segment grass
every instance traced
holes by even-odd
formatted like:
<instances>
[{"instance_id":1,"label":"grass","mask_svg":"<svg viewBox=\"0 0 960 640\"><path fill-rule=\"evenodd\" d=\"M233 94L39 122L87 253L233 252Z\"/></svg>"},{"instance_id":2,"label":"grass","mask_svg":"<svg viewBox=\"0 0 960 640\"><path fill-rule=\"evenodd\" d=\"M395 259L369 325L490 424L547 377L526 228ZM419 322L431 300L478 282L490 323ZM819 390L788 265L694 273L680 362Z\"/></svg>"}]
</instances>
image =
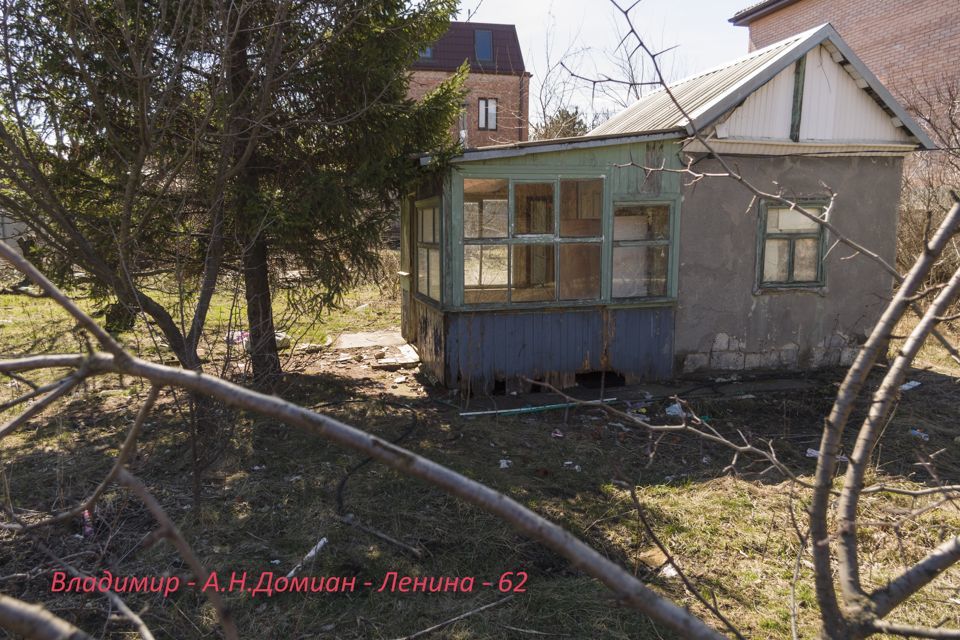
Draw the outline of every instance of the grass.
<instances>
[{"instance_id":1,"label":"grass","mask_svg":"<svg viewBox=\"0 0 960 640\"><path fill-rule=\"evenodd\" d=\"M144 430L132 470L146 482L183 531L203 561L227 583L231 571L286 573L322 535L330 541L304 575L357 577L376 584L352 594L279 594L269 598L225 593L245 638L399 638L501 598L496 589L479 587L474 593L376 593L386 572L417 576L471 576L495 583L503 571L528 571L527 592L430 636L462 640L525 638L653 639L673 636L615 601L607 590L559 557L477 509L374 463L357 468L361 456L280 425L244 413L229 416L227 450L204 476L201 503L193 503L189 434L182 417L183 395L166 392ZM662 575L653 544L642 530L629 493L612 482L616 477L632 481L658 535L703 594L713 599L748 638L790 638L791 585L799 565L796 595L800 635L811 638L817 632L817 609L808 557L800 557L790 513L803 525L805 493L774 477L758 475L763 465L740 466L742 476L725 474L730 452L680 435L664 437L651 458L649 437L639 430L626 431L595 407L496 419L462 419L441 389L411 399L332 371L293 370L278 393L401 444L501 491L565 527L666 594L718 625L676 579ZM0 590L44 605L97 636L132 638L129 624L109 619L106 600L88 594L50 594L51 563L37 542L86 571L122 575L189 574L168 543L151 544L154 524L145 509L126 492L112 487L95 510L95 536L84 538L79 520L24 536L0 533ZM27 521L75 504L107 472L145 389L134 380L102 377L2 442L4 496ZM942 360L936 369L912 372L922 386L904 394L873 462L874 478L920 487L933 480L917 456L937 452L939 481L959 481L957 371ZM780 457L809 481L815 463L803 453L818 446L819 429L842 371L807 376L809 387L743 399L702 397L692 403L722 433L770 438ZM889 526L901 513L935 501L870 495L863 501L861 539L865 583L875 587L960 527L960 515L948 505L917 517L896 530ZM0 295L0 339L4 353L21 353L33 344L48 350L78 348L71 324L47 301ZM165 599L152 593L125 595L159 638L202 638L218 633L214 614L200 593L185 589ZM349 328L383 328L396 322L396 307L371 286L349 295L346 308L294 326L312 343ZM960 571L953 569L891 617L897 621L958 624L955 589ZM423 551L423 558L341 522L350 513L363 525ZM225 330L229 297L218 298L211 320L211 335ZM129 343L145 342L145 324L122 337ZM908 435L914 426L927 430L928 443ZM666 403L658 401L648 411L661 416Z\"/></svg>"}]
</instances>

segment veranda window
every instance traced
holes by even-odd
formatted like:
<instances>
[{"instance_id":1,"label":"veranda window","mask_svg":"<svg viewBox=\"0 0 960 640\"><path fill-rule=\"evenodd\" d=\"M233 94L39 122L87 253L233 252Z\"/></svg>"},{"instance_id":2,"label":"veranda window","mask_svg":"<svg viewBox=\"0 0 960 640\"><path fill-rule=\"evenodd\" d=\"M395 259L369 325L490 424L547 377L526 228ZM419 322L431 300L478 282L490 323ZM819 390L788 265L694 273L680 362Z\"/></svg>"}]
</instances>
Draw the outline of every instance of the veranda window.
<instances>
[{"instance_id":1,"label":"veranda window","mask_svg":"<svg viewBox=\"0 0 960 640\"><path fill-rule=\"evenodd\" d=\"M464 179L464 303L469 304L500 303L547 303L557 301L596 300L601 297L603 178L520 181L509 182L505 179L469 179Z\"/></svg>"},{"instance_id":2,"label":"veranda window","mask_svg":"<svg viewBox=\"0 0 960 640\"><path fill-rule=\"evenodd\" d=\"M612 298L662 297L668 295L668 278L670 259L671 210L669 204L641 204L620 203L614 205L612 288Z\"/></svg>"},{"instance_id":3,"label":"veranda window","mask_svg":"<svg viewBox=\"0 0 960 640\"><path fill-rule=\"evenodd\" d=\"M441 292L440 243L440 214L438 206L422 207L416 209L417 269L417 292L432 299L439 301Z\"/></svg>"}]
</instances>

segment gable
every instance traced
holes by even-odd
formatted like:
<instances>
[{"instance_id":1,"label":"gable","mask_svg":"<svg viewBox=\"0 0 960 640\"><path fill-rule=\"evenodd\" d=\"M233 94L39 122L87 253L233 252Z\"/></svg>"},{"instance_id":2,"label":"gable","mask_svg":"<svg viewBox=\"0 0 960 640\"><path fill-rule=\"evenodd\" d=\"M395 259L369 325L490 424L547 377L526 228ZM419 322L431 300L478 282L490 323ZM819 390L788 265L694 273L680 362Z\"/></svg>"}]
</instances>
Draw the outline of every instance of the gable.
<instances>
[{"instance_id":1,"label":"gable","mask_svg":"<svg viewBox=\"0 0 960 640\"><path fill-rule=\"evenodd\" d=\"M769 140L790 141L795 119L799 118L798 142L909 144L909 133L896 123L894 118L868 91L868 84L852 65L843 65L838 61L844 58L827 42L814 47L799 60L781 71L768 82L751 94L716 126L716 136L721 139L742 140ZM795 107L795 98L802 97Z\"/></svg>"}]
</instances>

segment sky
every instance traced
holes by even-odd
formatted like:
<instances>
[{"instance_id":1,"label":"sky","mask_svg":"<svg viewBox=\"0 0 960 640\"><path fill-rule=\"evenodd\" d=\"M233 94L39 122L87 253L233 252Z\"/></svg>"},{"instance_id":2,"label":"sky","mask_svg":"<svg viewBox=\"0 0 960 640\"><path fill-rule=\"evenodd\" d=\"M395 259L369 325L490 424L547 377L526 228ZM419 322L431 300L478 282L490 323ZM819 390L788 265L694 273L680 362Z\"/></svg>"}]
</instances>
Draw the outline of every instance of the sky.
<instances>
[{"instance_id":1,"label":"sky","mask_svg":"<svg viewBox=\"0 0 960 640\"><path fill-rule=\"evenodd\" d=\"M575 79L561 69L548 76L549 63L565 57L576 74L593 79L605 73L612 77L621 77L611 56L618 43L617 27L626 24L610 0L462 0L458 20L465 20L468 12L474 12L470 19L474 22L510 23L516 26L527 70L531 72L531 120L537 120L539 88L546 76L554 85L566 81L570 102L588 114L603 110L616 111L622 108L618 103L629 101L622 88L612 84L605 85L618 96L612 99L592 92L589 82ZM735 27L727 21L736 11L755 3L755 0L641 0L631 12L633 23L642 36L658 48L677 47L663 56L665 72L674 80L746 54L748 30L744 27ZM619 0L624 7L634 0Z\"/></svg>"}]
</instances>

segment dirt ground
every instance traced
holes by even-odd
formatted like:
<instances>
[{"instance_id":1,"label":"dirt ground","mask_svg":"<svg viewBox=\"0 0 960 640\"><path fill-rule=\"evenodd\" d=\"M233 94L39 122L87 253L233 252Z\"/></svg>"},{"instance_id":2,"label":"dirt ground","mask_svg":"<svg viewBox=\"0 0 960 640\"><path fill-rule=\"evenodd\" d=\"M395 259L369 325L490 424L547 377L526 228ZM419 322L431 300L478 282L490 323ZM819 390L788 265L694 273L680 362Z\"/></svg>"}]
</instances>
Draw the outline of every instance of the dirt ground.
<instances>
[{"instance_id":1,"label":"dirt ground","mask_svg":"<svg viewBox=\"0 0 960 640\"><path fill-rule=\"evenodd\" d=\"M402 638L488 604L496 605L421 637L466 640L505 638L669 638L671 634L616 602L603 587L548 550L520 536L498 520L433 489L299 431L243 413L227 414L215 461L202 474L199 503L194 500L193 459L183 394L166 391L146 425L132 467L170 513L206 566L227 582L230 575L288 574L322 537L328 541L299 576L357 578L358 589L347 593L224 593L244 638ZM375 368L376 348L334 349L331 345L308 352L293 348L277 394L375 433L501 491L565 527L660 590L719 625L685 589L641 527L629 493L614 481L632 482L658 536L697 586L750 638L790 638L792 600L802 638L815 636L817 616L809 558L801 552L793 522L803 527L806 492L747 459L733 462L730 450L679 434L655 438L638 426L595 405L515 415L464 416L460 413L540 406L563 401L551 393L464 399L434 385L416 368L388 371ZM66 564L92 575L191 577L187 567L168 543L156 541L152 517L129 492L111 486L85 526L81 519L26 534L0 533L0 592L46 606L99 638L136 637L104 597L88 593L52 593L52 576ZM88 494L107 471L146 391L137 381L113 377L89 385L2 442L4 502L23 523L71 506ZM809 481L822 422L844 371L832 370L806 374L673 381L668 384L603 389L612 407L657 422L676 420L666 412L677 393L720 434L769 441L780 459ZM873 479L912 487L960 481L960 373L937 362L910 374L920 385L903 393L873 462ZM873 495L864 500L862 538L864 583L875 587L960 527L960 515L952 505L933 505L934 500ZM196 588L169 594L123 594L159 638L219 638L214 612ZM903 622L960 625L959 572L954 568L894 616ZM472 592L412 593L377 591L389 572L412 577L473 577L477 586ZM528 575L523 590L507 600L497 586L506 574L513 585L521 571ZM889 526L902 514L928 504L931 510L895 528ZM600 389L575 389L581 399L598 400ZM5 393L23 392L8 381Z\"/></svg>"}]
</instances>

